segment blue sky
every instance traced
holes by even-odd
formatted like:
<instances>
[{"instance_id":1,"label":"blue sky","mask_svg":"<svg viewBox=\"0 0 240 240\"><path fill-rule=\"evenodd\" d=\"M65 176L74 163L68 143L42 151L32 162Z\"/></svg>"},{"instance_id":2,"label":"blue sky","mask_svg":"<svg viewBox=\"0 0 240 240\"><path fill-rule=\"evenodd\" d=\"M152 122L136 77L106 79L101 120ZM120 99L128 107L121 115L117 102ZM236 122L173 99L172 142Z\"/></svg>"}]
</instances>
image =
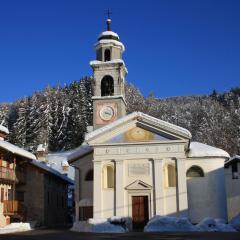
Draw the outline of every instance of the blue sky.
<instances>
[{"instance_id":1,"label":"blue sky","mask_svg":"<svg viewBox=\"0 0 240 240\"><path fill-rule=\"evenodd\" d=\"M53 85L69 83L73 80L77 80L86 75L91 75L92 71L88 62L96 58L93 46L96 41L98 34L106 28L104 11L109 7L112 11L112 30L118 33L126 48L124 58L129 72L127 80L138 86L144 95L154 92L158 97L164 97L184 95L207 94L211 93L213 89L222 92L240 84L240 1L236 0L126 0L117 1L95 0L90 1L68 0L0 0L0 102L11 102L21 97L30 95L35 91L41 90L49 84Z\"/></svg>"}]
</instances>

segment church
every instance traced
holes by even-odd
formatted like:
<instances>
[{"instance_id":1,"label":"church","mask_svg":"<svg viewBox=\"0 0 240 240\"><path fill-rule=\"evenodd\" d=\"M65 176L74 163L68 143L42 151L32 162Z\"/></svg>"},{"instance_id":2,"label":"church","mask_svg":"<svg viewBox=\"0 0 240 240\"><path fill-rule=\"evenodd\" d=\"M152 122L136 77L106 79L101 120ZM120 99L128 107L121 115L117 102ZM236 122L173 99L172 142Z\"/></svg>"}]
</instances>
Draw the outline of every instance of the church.
<instances>
[{"instance_id":1,"label":"church","mask_svg":"<svg viewBox=\"0 0 240 240\"><path fill-rule=\"evenodd\" d=\"M120 40L119 35L111 30L111 20L107 18L107 30L100 34L95 45L96 59L90 62L94 74L93 115L93 126L86 135L84 144L78 148L69 161L70 165L75 166L75 193L76 221L84 221L90 218L102 219L114 216L131 218L133 228L143 227L154 215L188 217L192 223L197 223L205 217L227 219L227 208L224 175L224 161L229 158L229 154L223 150L201 143L191 141L192 136L188 130L145 114L141 112L136 112L126 115L125 86L125 78L128 72L123 59L124 45Z\"/></svg>"}]
</instances>

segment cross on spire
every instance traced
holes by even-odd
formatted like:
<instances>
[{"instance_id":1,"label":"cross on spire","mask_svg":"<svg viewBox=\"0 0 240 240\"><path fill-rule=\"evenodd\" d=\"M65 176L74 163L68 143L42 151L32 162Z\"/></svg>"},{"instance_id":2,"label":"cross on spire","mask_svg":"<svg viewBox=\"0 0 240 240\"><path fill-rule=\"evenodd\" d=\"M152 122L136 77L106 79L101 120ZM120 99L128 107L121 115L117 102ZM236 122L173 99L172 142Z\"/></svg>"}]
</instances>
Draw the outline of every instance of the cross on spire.
<instances>
[{"instance_id":1,"label":"cross on spire","mask_svg":"<svg viewBox=\"0 0 240 240\"><path fill-rule=\"evenodd\" d=\"M106 16L107 14L107 18L108 17L106 22L107 24L107 31L111 31L111 30L110 26L111 22L110 16L112 13L109 8L108 9L105 14Z\"/></svg>"},{"instance_id":2,"label":"cross on spire","mask_svg":"<svg viewBox=\"0 0 240 240\"><path fill-rule=\"evenodd\" d=\"M109 20L110 18L110 16L112 13L109 8L108 8L106 12L105 11L105 15L109 16L108 17Z\"/></svg>"}]
</instances>

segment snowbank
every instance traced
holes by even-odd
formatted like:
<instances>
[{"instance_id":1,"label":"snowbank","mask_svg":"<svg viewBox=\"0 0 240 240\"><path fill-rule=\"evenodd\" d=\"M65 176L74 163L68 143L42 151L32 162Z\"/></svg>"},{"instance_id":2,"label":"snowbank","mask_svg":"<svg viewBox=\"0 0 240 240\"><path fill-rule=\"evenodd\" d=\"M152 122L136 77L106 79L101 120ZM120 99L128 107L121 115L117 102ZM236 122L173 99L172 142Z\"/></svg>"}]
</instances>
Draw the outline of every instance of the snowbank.
<instances>
[{"instance_id":1,"label":"snowbank","mask_svg":"<svg viewBox=\"0 0 240 240\"><path fill-rule=\"evenodd\" d=\"M104 233L102 232L109 233L123 233L128 231L118 224L114 224L109 221L111 220L105 219L89 219L88 221L84 222L85 221L78 222L74 222L74 224L72 228L71 227L71 231L83 232L87 232Z\"/></svg>"},{"instance_id":2,"label":"snowbank","mask_svg":"<svg viewBox=\"0 0 240 240\"><path fill-rule=\"evenodd\" d=\"M226 224L224 220L219 219L215 219L207 217L208 218L204 218L200 223L196 225L197 231L204 232L236 232L236 231L231 224Z\"/></svg>"},{"instance_id":3,"label":"snowbank","mask_svg":"<svg viewBox=\"0 0 240 240\"><path fill-rule=\"evenodd\" d=\"M196 229L190 222L187 218L181 218L162 216L155 216L148 222L144 229L145 232L188 232L197 231Z\"/></svg>"},{"instance_id":4,"label":"snowbank","mask_svg":"<svg viewBox=\"0 0 240 240\"><path fill-rule=\"evenodd\" d=\"M30 223L25 223L19 222L21 223L12 223L4 227L0 228L0 234L4 234L18 232L22 232L32 230L31 225L30 227Z\"/></svg>"},{"instance_id":5,"label":"snowbank","mask_svg":"<svg viewBox=\"0 0 240 240\"><path fill-rule=\"evenodd\" d=\"M146 232L198 232L236 232L236 231L231 224L226 224L224 220L220 219L216 219L210 218L208 217L203 219L200 223L196 225L192 225L192 223L186 218L167 217L165 216L156 216L151 219L145 227L144 230ZM239 225L239 220L238 223Z\"/></svg>"},{"instance_id":6,"label":"snowbank","mask_svg":"<svg viewBox=\"0 0 240 240\"><path fill-rule=\"evenodd\" d=\"M238 231L240 232L240 212L239 214L232 218L232 219L229 223Z\"/></svg>"}]
</instances>

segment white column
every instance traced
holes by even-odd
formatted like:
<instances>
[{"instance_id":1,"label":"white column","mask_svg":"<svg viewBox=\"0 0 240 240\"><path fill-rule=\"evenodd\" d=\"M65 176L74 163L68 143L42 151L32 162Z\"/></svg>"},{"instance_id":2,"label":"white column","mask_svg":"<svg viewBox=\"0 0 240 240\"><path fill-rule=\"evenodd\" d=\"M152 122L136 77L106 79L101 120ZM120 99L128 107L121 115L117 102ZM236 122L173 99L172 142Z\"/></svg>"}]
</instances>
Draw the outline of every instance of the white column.
<instances>
[{"instance_id":1,"label":"white column","mask_svg":"<svg viewBox=\"0 0 240 240\"><path fill-rule=\"evenodd\" d=\"M165 214L164 209L164 193L163 189L164 185L163 166L163 160L161 159L153 159L154 167L154 186L153 186L155 190L155 211L157 215L163 215Z\"/></svg>"},{"instance_id":2,"label":"white column","mask_svg":"<svg viewBox=\"0 0 240 240\"><path fill-rule=\"evenodd\" d=\"M94 202L93 211L93 217L96 218L102 218L102 166L101 162L93 161L94 171L94 180L93 191L94 189L93 196L93 204Z\"/></svg>"},{"instance_id":3,"label":"white column","mask_svg":"<svg viewBox=\"0 0 240 240\"><path fill-rule=\"evenodd\" d=\"M179 217L187 217L188 215L188 207L187 190L186 172L185 165L185 159L177 159L177 163L178 179L178 193L179 209Z\"/></svg>"},{"instance_id":4,"label":"white column","mask_svg":"<svg viewBox=\"0 0 240 240\"><path fill-rule=\"evenodd\" d=\"M124 166L123 161L116 161L115 167L116 165L116 169L115 174L116 172L115 181L115 188L116 194L115 192L116 200L116 216L120 216L118 217L124 216Z\"/></svg>"}]
</instances>

